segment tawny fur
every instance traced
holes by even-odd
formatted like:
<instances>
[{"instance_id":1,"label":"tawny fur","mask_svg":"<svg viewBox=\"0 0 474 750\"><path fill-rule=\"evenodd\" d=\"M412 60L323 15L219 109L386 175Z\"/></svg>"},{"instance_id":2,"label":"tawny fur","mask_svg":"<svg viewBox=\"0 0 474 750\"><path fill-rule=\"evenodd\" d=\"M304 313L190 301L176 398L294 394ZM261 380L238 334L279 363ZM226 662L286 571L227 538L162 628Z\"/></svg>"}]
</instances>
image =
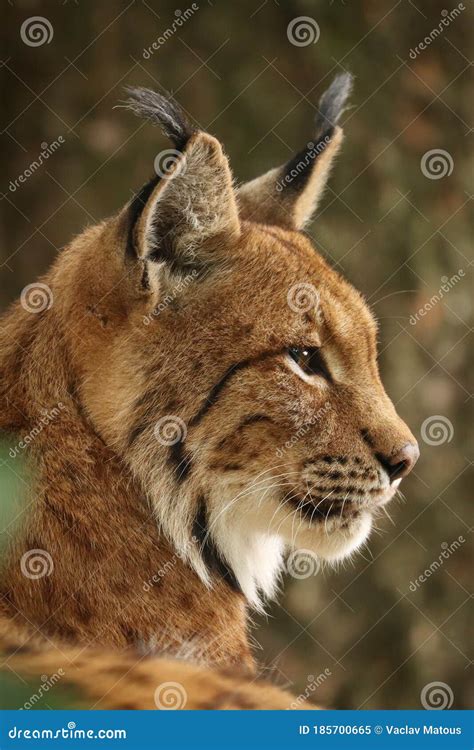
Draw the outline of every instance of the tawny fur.
<instances>
[{"instance_id":1,"label":"tawny fur","mask_svg":"<svg viewBox=\"0 0 474 750\"><path fill-rule=\"evenodd\" d=\"M0 644L6 653L6 667L37 674L64 668L67 680L84 690L89 706L155 708L154 688L172 680L185 686L188 708L288 708L292 700L286 692L254 681L256 672L248 637L248 609L275 593L286 549L304 547L327 559L340 559L366 538L374 512L394 494L376 456L391 456L399 446L414 440L385 393L377 371L374 321L361 296L322 259L299 229L308 220L321 193L342 135L336 124L345 99L336 88L326 100L319 135L330 133L324 149L310 162L305 179L275 195L271 185L283 168L236 191L222 146L209 134L189 132L175 167L147 191L143 206L125 207L118 215L84 232L65 249L42 281L51 291L54 303L36 315L17 302L3 317L0 335L1 427L14 442L31 431L47 411L60 405L59 414L36 435L27 453L32 471L31 497L4 564L1 586ZM290 347L320 347L332 375L331 381L305 375L287 354ZM32 549L47 550L55 566L47 575L33 579L22 574L21 559ZM346 497L336 517L325 499L325 523L307 514L327 492ZM293 299L295 285L316 291L315 303L300 310ZM169 416L183 433L177 440L162 440L159 425ZM174 108L165 125L173 134L187 133ZM145 98L147 115L155 97L158 120L167 106L149 91Z\"/></svg>"}]
</instances>

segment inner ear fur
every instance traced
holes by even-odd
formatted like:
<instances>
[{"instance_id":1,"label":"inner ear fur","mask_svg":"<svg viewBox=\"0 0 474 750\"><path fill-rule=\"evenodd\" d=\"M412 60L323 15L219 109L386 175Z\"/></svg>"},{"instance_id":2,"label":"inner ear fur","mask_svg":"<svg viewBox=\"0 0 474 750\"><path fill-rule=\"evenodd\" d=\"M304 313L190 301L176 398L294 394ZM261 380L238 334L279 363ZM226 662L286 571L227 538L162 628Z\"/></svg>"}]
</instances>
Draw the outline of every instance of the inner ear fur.
<instances>
[{"instance_id":1,"label":"inner ear fur","mask_svg":"<svg viewBox=\"0 0 474 750\"><path fill-rule=\"evenodd\" d=\"M127 106L138 115L149 119L160 127L175 145L168 162L168 168L145 185L128 208L129 223L127 253L139 259L167 263L171 270L201 268L212 262L217 250L238 237L240 230L238 210L228 161L218 140L209 134L195 128L189 123L180 107L172 100L147 89L131 89Z\"/></svg>"},{"instance_id":2,"label":"inner ear fur","mask_svg":"<svg viewBox=\"0 0 474 750\"><path fill-rule=\"evenodd\" d=\"M138 255L157 262L166 262L172 267L203 267L212 261L219 247L236 240L240 232L239 216L228 161L218 140L205 132L197 132L191 137L184 150L170 170L158 183L153 190L136 225L135 234Z\"/></svg>"},{"instance_id":3,"label":"inner ear fur","mask_svg":"<svg viewBox=\"0 0 474 750\"><path fill-rule=\"evenodd\" d=\"M352 88L352 77L348 74L343 74L336 77L329 88L320 99L315 122L315 134L310 142L288 162L241 186L238 191L240 218L261 223L280 226L284 228L296 230L302 229L314 214L327 182L334 159L340 148L343 138L343 131L337 124L345 108L345 105Z\"/></svg>"}]
</instances>

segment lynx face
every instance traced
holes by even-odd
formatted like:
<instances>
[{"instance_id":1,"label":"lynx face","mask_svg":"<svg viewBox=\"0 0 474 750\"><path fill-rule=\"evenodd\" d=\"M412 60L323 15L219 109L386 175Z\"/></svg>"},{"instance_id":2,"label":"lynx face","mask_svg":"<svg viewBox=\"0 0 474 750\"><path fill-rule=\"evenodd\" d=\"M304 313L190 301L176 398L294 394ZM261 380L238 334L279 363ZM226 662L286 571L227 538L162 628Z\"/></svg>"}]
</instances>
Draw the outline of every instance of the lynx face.
<instances>
[{"instance_id":1,"label":"lynx face","mask_svg":"<svg viewBox=\"0 0 474 750\"><path fill-rule=\"evenodd\" d=\"M133 92L131 108L156 120L172 138L180 155L166 174L151 181L117 217L83 234L64 254L50 280L71 319L87 314L81 336L68 342L79 383L79 396L92 425L140 481L163 531L206 582L221 573L258 607L259 594L272 595L285 548L305 548L328 560L340 559L358 547L368 536L374 516L393 496L402 477L408 473L419 455L415 438L397 415L380 381L376 359L376 325L361 296L324 261L300 229L313 213L343 134L337 125L351 81L346 76L338 78L321 100L314 141L290 163L234 190L227 160L217 140L205 133L192 131L175 105L150 91Z\"/></svg>"}]
</instances>

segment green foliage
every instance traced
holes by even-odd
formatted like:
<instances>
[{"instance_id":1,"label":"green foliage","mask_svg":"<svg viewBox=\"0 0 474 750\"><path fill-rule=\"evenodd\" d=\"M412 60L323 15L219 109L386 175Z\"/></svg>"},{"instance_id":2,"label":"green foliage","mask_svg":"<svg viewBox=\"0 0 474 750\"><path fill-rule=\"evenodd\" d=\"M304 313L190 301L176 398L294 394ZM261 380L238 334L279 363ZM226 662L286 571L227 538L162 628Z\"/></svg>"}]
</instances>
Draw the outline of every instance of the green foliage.
<instances>
[{"instance_id":1,"label":"green foliage","mask_svg":"<svg viewBox=\"0 0 474 750\"><path fill-rule=\"evenodd\" d=\"M79 707L77 695L72 689L63 685L60 681L50 686L48 680L26 680L12 672L0 671L0 698L2 710L22 708L26 710L70 709Z\"/></svg>"}]
</instances>

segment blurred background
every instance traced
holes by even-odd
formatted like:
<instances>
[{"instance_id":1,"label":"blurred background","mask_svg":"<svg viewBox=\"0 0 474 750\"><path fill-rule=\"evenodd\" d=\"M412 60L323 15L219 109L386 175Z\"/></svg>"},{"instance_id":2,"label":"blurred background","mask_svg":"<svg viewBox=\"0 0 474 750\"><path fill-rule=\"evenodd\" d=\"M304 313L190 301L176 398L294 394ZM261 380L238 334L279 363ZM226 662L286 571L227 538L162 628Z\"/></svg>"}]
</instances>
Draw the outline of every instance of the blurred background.
<instances>
[{"instance_id":1,"label":"blurred background","mask_svg":"<svg viewBox=\"0 0 474 750\"><path fill-rule=\"evenodd\" d=\"M170 145L157 131L115 106L124 97L123 86L138 84L172 92L191 118L225 142L237 181L247 180L284 161L310 139L315 104L336 73L349 69L356 77L351 109L344 114L346 142L310 233L322 253L364 293L380 322L380 364L387 390L420 442L421 458L403 488L407 501L394 503L367 547L339 570L318 570L311 560L286 580L280 603L271 606L268 618L257 618L254 633L258 657L269 674L296 694L335 708L421 708L439 696L455 709L473 705L468 609L472 570L470 554L471 437L472 314L470 202L472 189L472 79L470 69L472 14L468 2L451 5L439 0L284 1L175 3L140 0L106 2L10 0L2 4L4 41L0 70L2 96L0 270L2 309L43 272L73 235L121 207L152 174L155 155ZM14 496L23 486L18 460L11 461L5 444L0 469L2 524L8 523ZM3 707L21 706L31 693L31 687L3 677ZM40 706L57 705L49 693Z\"/></svg>"}]
</instances>

